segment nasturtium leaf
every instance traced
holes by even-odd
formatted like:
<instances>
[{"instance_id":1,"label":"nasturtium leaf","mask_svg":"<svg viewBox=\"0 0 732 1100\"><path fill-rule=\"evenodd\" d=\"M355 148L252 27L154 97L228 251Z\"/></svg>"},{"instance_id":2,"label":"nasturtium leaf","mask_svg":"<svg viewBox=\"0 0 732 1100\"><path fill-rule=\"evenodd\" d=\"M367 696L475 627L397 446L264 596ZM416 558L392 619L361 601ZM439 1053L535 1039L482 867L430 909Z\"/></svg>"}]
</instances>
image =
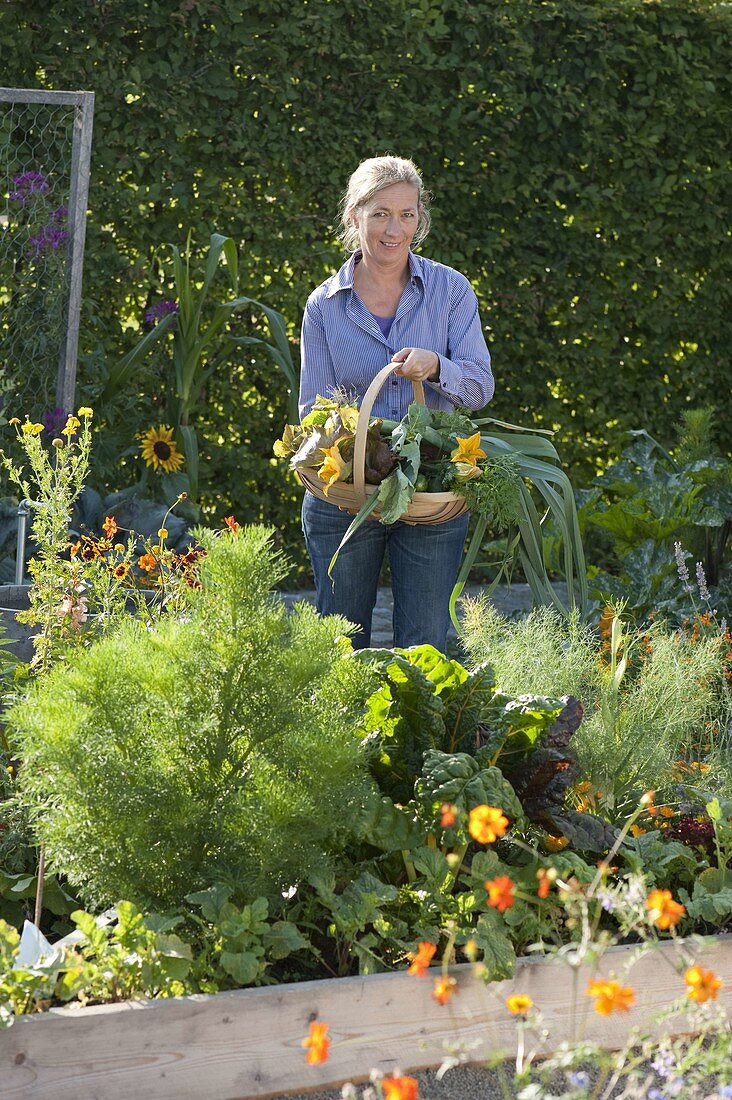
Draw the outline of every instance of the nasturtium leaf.
<instances>
[{"instance_id":1,"label":"nasturtium leaf","mask_svg":"<svg viewBox=\"0 0 732 1100\"><path fill-rule=\"evenodd\" d=\"M483 955L483 961L485 968L485 980L490 981L497 981L511 978L515 972L516 960L514 948L506 933L506 926L502 917L494 908L480 915L473 932L473 938Z\"/></svg>"},{"instance_id":2,"label":"nasturtium leaf","mask_svg":"<svg viewBox=\"0 0 732 1100\"><path fill-rule=\"evenodd\" d=\"M378 792L373 792L360 809L355 824L356 835L362 840L386 852L412 849L424 843L425 831L414 819L412 814L398 806L387 796L379 796Z\"/></svg>"},{"instance_id":3,"label":"nasturtium leaf","mask_svg":"<svg viewBox=\"0 0 732 1100\"><path fill-rule=\"evenodd\" d=\"M244 952L236 952L222 951L220 957L220 963L224 971L231 976L238 985L243 986L252 984L263 970L261 958L264 949L259 948Z\"/></svg>"}]
</instances>

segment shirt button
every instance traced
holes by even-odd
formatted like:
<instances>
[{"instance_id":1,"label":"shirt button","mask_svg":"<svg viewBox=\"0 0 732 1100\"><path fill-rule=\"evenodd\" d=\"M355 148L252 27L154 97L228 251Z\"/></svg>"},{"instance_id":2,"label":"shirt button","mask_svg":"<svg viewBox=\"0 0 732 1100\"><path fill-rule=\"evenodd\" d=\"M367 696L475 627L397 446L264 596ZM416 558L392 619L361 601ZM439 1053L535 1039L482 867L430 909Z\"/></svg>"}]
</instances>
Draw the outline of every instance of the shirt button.
<instances>
[{"instance_id":1,"label":"shirt button","mask_svg":"<svg viewBox=\"0 0 732 1100\"><path fill-rule=\"evenodd\" d=\"M391 383L393 386L397 386L397 380L392 380L392 383Z\"/></svg>"}]
</instances>

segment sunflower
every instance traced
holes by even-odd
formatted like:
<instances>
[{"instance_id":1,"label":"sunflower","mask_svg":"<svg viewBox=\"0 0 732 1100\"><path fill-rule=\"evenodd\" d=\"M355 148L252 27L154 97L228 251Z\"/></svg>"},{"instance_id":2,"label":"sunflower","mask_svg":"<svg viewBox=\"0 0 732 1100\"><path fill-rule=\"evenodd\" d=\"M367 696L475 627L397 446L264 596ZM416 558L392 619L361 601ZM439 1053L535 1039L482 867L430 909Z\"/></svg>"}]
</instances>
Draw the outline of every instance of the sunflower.
<instances>
[{"instance_id":1,"label":"sunflower","mask_svg":"<svg viewBox=\"0 0 732 1100\"><path fill-rule=\"evenodd\" d=\"M184 456L178 449L177 444L173 438L173 431L165 425L160 425L157 429L153 427L137 436L141 441L141 448L142 456L146 464L152 467L156 472L163 471L167 473L177 472L184 463Z\"/></svg>"}]
</instances>

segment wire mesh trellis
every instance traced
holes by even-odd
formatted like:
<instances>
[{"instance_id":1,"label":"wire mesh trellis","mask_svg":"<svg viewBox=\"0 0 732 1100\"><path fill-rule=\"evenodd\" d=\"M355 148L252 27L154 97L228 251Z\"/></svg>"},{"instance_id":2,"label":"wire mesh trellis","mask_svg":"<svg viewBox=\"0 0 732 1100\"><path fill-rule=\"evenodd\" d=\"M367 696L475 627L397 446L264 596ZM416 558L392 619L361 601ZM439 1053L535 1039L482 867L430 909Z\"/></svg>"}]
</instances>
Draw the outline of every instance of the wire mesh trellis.
<instances>
[{"instance_id":1,"label":"wire mesh trellis","mask_svg":"<svg viewBox=\"0 0 732 1100\"><path fill-rule=\"evenodd\" d=\"M62 411L71 411L74 402L79 316L94 95L87 92L55 92L0 88L0 410L5 417L28 414L35 420L61 419Z\"/></svg>"}]
</instances>

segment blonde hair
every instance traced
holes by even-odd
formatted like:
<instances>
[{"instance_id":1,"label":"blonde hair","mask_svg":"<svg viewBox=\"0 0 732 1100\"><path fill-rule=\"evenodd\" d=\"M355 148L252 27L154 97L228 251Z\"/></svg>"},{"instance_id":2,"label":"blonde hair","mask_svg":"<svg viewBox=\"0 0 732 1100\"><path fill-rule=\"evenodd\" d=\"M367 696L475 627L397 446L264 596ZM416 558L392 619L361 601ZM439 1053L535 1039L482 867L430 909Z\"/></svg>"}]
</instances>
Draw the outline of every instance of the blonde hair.
<instances>
[{"instance_id":1,"label":"blonde hair","mask_svg":"<svg viewBox=\"0 0 732 1100\"><path fill-rule=\"evenodd\" d=\"M396 183L405 183L415 187L418 193L418 227L412 243L415 247L424 241L430 231L431 219L429 209L430 194L425 190L419 171L411 160L392 156L383 156L365 159L352 174L340 205L343 245L349 251L354 252L359 246L359 236L357 227L353 222L353 214L360 207L367 203L380 191Z\"/></svg>"}]
</instances>

